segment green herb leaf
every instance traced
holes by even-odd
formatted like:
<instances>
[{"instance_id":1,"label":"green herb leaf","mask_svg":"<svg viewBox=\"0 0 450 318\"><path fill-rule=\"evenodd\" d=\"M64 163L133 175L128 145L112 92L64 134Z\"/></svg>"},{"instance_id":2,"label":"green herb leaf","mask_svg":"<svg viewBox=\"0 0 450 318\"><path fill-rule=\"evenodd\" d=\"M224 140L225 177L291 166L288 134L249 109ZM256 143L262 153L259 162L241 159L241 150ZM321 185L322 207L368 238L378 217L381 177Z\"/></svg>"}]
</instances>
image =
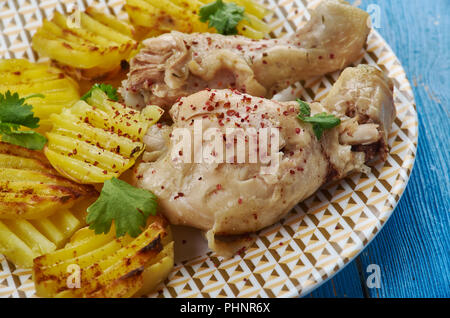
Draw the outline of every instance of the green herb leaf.
<instances>
[{"instance_id":1,"label":"green herb leaf","mask_svg":"<svg viewBox=\"0 0 450 318\"><path fill-rule=\"evenodd\" d=\"M116 228L116 237L124 236L127 232L132 237L137 237L143 230L146 224L147 218L151 215L155 215L157 206L156 196L152 193L146 190L134 187L126 182L115 178L113 178L104 183L100 196L87 210L87 222L96 234L104 233L108 233L113 220Z\"/></svg>"},{"instance_id":2,"label":"green herb leaf","mask_svg":"<svg viewBox=\"0 0 450 318\"><path fill-rule=\"evenodd\" d=\"M209 21L208 24L209 27L214 27L220 34L227 35L232 35L237 34L237 29L236 27L239 22L244 19L245 15L244 14L245 8L237 5L231 2L229 3L225 3L221 0L216 0L216 1L205 5L200 8L199 13L201 22L205 22Z\"/></svg>"},{"instance_id":3,"label":"green herb leaf","mask_svg":"<svg viewBox=\"0 0 450 318\"><path fill-rule=\"evenodd\" d=\"M113 100L114 101L118 101L119 99L118 92L117 94L117 89L115 88L111 85L102 83L100 84L97 83L92 86L88 92L81 97L81 100L85 100L86 101L90 96L91 98L92 91L95 89L99 89L106 93L109 99Z\"/></svg>"},{"instance_id":4,"label":"green herb leaf","mask_svg":"<svg viewBox=\"0 0 450 318\"><path fill-rule=\"evenodd\" d=\"M2 141L12 144L20 146L33 150L42 150L47 142L47 138L40 134L34 131L16 131L6 134L2 134Z\"/></svg>"},{"instance_id":5,"label":"green herb leaf","mask_svg":"<svg viewBox=\"0 0 450 318\"><path fill-rule=\"evenodd\" d=\"M310 114L311 110L309 104L299 99L295 100L299 103L300 107L300 114L303 116L310 116Z\"/></svg>"},{"instance_id":6,"label":"green herb leaf","mask_svg":"<svg viewBox=\"0 0 450 318\"><path fill-rule=\"evenodd\" d=\"M17 92L12 94L9 90L4 94L0 93L0 133L2 141L21 146L35 150L41 150L44 146L47 140L43 135L33 131L20 131L20 127L38 128L40 119L34 116L31 105L25 103L26 99L38 97L44 98L44 95L40 94L34 94L20 98Z\"/></svg>"},{"instance_id":7,"label":"green herb leaf","mask_svg":"<svg viewBox=\"0 0 450 318\"><path fill-rule=\"evenodd\" d=\"M314 133L319 141L323 135L324 131L332 128L338 126L341 122L339 118L331 114L324 113L315 114L314 116L310 116L310 112L311 110L309 104L298 99L297 98L300 108L300 113L298 116L299 119L304 122L310 123L313 125L313 129Z\"/></svg>"}]
</instances>

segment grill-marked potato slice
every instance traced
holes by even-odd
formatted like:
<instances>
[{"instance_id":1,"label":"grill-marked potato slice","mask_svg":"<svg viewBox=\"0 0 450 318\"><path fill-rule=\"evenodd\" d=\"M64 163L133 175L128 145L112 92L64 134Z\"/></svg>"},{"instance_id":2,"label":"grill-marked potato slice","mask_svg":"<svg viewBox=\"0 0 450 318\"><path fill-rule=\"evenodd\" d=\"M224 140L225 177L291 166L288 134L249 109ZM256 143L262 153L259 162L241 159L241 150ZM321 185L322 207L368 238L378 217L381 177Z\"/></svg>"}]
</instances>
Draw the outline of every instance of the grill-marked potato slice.
<instances>
[{"instance_id":1,"label":"grill-marked potato slice","mask_svg":"<svg viewBox=\"0 0 450 318\"><path fill-rule=\"evenodd\" d=\"M0 82L0 93L5 93L6 91L17 92L21 98L29 95L39 93L44 95L44 98L35 98L27 100L27 104L32 105L35 116L40 118L40 126L36 131L43 132L50 130L51 126L49 118L50 114L60 112L63 107L71 106L76 101L80 99L78 84L71 78L64 74L64 72L46 63L33 63L23 59L0 59L0 71L2 78Z\"/></svg>"},{"instance_id":2,"label":"grill-marked potato slice","mask_svg":"<svg viewBox=\"0 0 450 318\"><path fill-rule=\"evenodd\" d=\"M158 121L164 111L156 106L148 106L140 112L108 99L106 94L99 89L94 89L90 98L85 102L81 100L69 108L64 109L60 114L51 114L51 120L53 124L53 130L47 134L48 143L44 151L48 159L55 169L67 177L79 183L101 183L113 177L117 177L133 165L136 159L144 150L143 137L149 127Z\"/></svg>"},{"instance_id":3,"label":"grill-marked potato slice","mask_svg":"<svg viewBox=\"0 0 450 318\"><path fill-rule=\"evenodd\" d=\"M39 54L49 57L65 68L71 74L78 74L79 78L90 79L102 76L109 72L113 72L120 69L121 60L128 60L133 51L137 49L137 43L133 38L134 30L131 25L112 16L103 13L93 8L89 8L84 12L75 12L69 17L55 11L54 18L50 21L44 20L43 24L37 31L32 39L32 46Z\"/></svg>"},{"instance_id":4,"label":"grill-marked potato slice","mask_svg":"<svg viewBox=\"0 0 450 318\"><path fill-rule=\"evenodd\" d=\"M113 226L108 234L95 235L89 228L84 228L75 233L71 241L62 249L39 257L34 260L33 275L37 295L43 297L131 297L142 290L147 292L166 278L173 266L173 242L168 223L160 216L149 217L148 226L138 237L134 239L127 235L119 238L114 237L115 230ZM67 281L75 284L69 287ZM78 280L78 288L74 288Z\"/></svg>"},{"instance_id":5,"label":"grill-marked potato slice","mask_svg":"<svg viewBox=\"0 0 450 318\"><path fill-rule=\"evenodd\" d=\"M186 33L199 32L216 32L215 28L209 28L207 23L200 22L198 13L201 6L215 0L162 0L158 1L146 0L127 0L125 6L127 12L130 20L137 30L137 37L141 39L152 36L157 36L163 33L175 30ZM233 2L245 8L246 18L241 21L237 26L238 34L246 36L255 39L261 39L272 31L271 27L263 21L263 18L268 15L269 11L261 5L251 0L232 0L224 2Z\"/></svg>"},{"instance_id":6,"label":"grill-marked potato slice","mask_svg":"<svg viewBox=\"0 0 450 318\"><path fill-rule=\"evenodd\" d=\"M71 207L77 202L85 198L95 197L98 194L92 186L80 185L61 176L53 169L45 157L41 152L30 150L22 147L0 142L0 219L39 219Z\"/></svg>"}]
</instances>

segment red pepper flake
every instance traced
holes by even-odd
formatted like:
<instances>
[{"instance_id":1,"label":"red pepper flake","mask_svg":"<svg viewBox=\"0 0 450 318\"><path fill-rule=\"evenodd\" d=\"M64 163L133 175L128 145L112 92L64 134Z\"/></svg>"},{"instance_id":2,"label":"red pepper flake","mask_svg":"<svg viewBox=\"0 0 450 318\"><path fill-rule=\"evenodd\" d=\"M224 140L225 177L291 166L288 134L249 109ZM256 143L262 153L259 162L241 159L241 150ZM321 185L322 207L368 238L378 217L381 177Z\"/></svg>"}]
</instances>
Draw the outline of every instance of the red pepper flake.
<instances>
[{"instance_id":1,"label":"red pepper flake","mask_svg":"<svg viewBox=\"0 0 450 318\"><path fill-rule=\"evenodd\" d=\"M106 172L108 171L104 170L101 172L106 175L108 173Z\"/></svg>"},{"instance_id":2,"label":"red pepper flake","mask_svg":"<svg viewBox=\"0 0 450 318\"><path fill-rule=\"evenodd\" d=\"M330 55L330 59L334 59L335 56L332 52Z\"/></svg>"},{"instance_id":3,"label":"red pepper flake","mask_svg":"<svg viewBox=\"0 0 450 318\"><path fill-rule=\"evenodd\" d=\"M238 200L238 204L242 204L242 199L240 197Z\"/></svg>"},{"instance_id":4,"label":"red pepper flake","mask_svg":"<svg viewBox=\"0 0 450 318\"><path fill-rule=\"evenodd\" d=\"M321 56L318 57L319 61L320 60L324 58Z\"/></svg>"},{"instance_id":5,"label":"red pepper flake","mask_svg":"<svg viewBox=\"0 0 450 318\"><path fill-rule=\"evenodd\" d=\"M184 193L179 192L174 198L174 200L178 199L179 197L183 197L184 195Z\"/></svg>"},{"instance_id":6,"label":"red pepper flake","mask_svg":"<svg viewBox=\"0 0 450 318\"><path fill-rule=\"evenodd\" d=\"M290 170L290 174L293 174L291 175L295 174L295 171L294 170Z\"/></svg>"},{"instance_id":7,"label":"red pepper flake","mask_svg":"<svg viewBox=\"0 0 450 318\"><path fill-rule=\"evenodd\" d=\"M233 110L229 110L225 113L229 116L233 116L235 113L235 111Z\"/></svg>"},{"instance_id":8,"label":"red pepper flake","mask_svg":"<svg viewBox=\"0 0 450 318\"><path fill-rule=\"evenodd\" d=\"M300 128L296 128L295 130L296 134L300 134L301 129Z\"/></svg>"},{"instance_id":9,"label":"red pepper flake","mask_svg":"<svg viewBox=\"0 0 450 318\"><path fill-rule=\"evenodd\" d=\"M221 190L222 188L221 184L217 184L216 187L217 190Z\"/></svg>"},{"instance_id":10,"label":"red pepper flake","mask_svg":"<svg viewBox=\"0 0 450 318\"><path fill-rule=\"evenodd\" d=\"M211 105L207 107L207 111L213 111L214 109L215 108Z\"/></svg>"}]
</instances>

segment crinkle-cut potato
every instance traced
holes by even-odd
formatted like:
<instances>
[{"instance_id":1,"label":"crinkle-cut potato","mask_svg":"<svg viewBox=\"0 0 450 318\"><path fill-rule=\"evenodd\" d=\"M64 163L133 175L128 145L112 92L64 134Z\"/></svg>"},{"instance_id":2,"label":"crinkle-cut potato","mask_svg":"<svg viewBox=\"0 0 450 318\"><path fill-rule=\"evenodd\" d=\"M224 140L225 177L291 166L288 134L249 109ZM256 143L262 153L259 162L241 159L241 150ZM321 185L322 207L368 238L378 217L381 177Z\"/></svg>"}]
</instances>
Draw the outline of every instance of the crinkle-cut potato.
<instances>
[{"instance_id":1,"label":"crinkle-cut potato","mask_svg":"<svg viewBox=\"0 0 450 318\"><path fill-rule=\"evenodd\" d=\"M17 267L22 268L31 268L33 264L33 259L41 255L52 252L61 247L66 243L74 232L85 225L85 213L80 213L71 209L62 209L50 216L32 220L18 219L6 219L0 220L0 254L2 254Z\"/></svg>"},{"instance_id":2,"label":"crinkle-cut potato","mask_svg":"<svg viewBox=\"0 0 450 318\"><path fill-rule=\"evenodd\" d=\"M148 221L146 229L137 237L133 238L127 235L119 238L115 237L114 225L108 233L97 235L87 227L80 230L74 234L70 242L63 249L35 258L33 268L33 278L36 288L36 295L42 297L90 297L129 297L146 294L154 289L158 284L164 280L173 268L174 261L173 242L169 224L160 216L151 216ZM80 288L75 288L78 281Z\"/></svg>"},{"instance_id":3,"label":"crinkle-cut potato","mask_svg":"<svg viewBox=\"0 0 450 318\"><path fill-rule=\"evenodd\" d=\"M130 21L136 28L137 38L141 39L158 35L175 30L186 33L201 32L207 32L216 33L215 28L209 28L207 23L200 22L198 14L200 7L216 0L161 0L157 1L149 0L126 0L125 8L128 14ZM230 0L224 2L233 2L245 8L246 15L247 19L243 19L237 26L238 34L242 35L255 39L260 39L268 35L273 29L263 21L264 17L268 15L269 11L261 5L252 0Z\"/></svg>"},{"instance_id":4,"label":"crinkle-cut potato","mask_svg":"<svg viewBox=\"0 0 450 318\"><path fill-rule=\"evenodd\" d=\"M32 39L32 48L43 56L49 57L71 74L78 74L77 79L87 79L98 78L110 72L116 72L121 66L121 61L128 60L139 44L133 38L134 28L126 22L118 19L114 16L108 15L90 7L84 12L75 12L69 17L55 11L52 21L45 20Z\"/></svg>"},{"instance_id":5,"label":"crinkle-cut potato","mask_svg":"<svg viewBox=\"0 0 450 318\"><path fill-rule=\"evenodd\" d=\"M0 219L40 219L71 207L76 203L84 199L95 197L98 194L92 186L78 184L61 176L52 167L44 155L40 152L27 149L22 147L0 142Z\"/></svg>"},{"instance_id":6,"label":"crinkle-cut potato","mask_svg":"<svg viewBox=\"0 0 450 318\"><path fill-rule=\"evenodd\" d=\"M108 99L106 94L99 89L93 89L91 97L86 101L80 100L71 107L65 109L59 114L53 114L50 118L53 124L52 132L47 133L48 143L44 150L45 154L53 167L63 175L79 183L101 183L113 177L117 177L133 165L136 159L144 150L143 138L149 127L158 121L164 111L156 106L147 106L143 111L138 111Z\"/></svg>"},{"instance_id":7,"label":"crinkle-cut potato","mask_svg":"<svg viewBox=\"0 0 450 318\"><path fill-rule=\"evenodd\" d=\"M0 93L5 93L6 91L17 92L21 98L29 95L39 93L44 95L44 98L35 98L27 100L26 103L32 105L35 116L40 118L40 127L35 131L42 132L48 131L52 128L49 118L50 114L59 112L65 107L70 106L80 98L78 84L71 78L65 75L63 71L46 63L33 63L23 59L0 59L0 71L1 75L0 86Z\"/></svg>"}]
</instances>

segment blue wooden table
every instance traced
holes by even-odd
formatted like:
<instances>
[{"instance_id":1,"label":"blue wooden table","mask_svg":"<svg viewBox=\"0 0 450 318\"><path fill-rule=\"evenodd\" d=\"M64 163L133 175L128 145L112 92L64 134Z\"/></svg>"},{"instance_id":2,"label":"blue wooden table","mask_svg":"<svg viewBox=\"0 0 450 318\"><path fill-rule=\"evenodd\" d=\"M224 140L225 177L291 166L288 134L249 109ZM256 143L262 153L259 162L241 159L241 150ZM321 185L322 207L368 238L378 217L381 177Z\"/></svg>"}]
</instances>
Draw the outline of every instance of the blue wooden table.
<instances>
[{"instance_id":1,"label":"blue wooden table","mask_svg":"<svg viewBox=\"0 0 450 318\"><path fill-rule=\"evenodd\" d=\"M385 38L400 60L413 87L419 119L419 143L415 165L407 189L389 221L370 245L352 262L333 278L311 293L309 297L450 297L450 224L449 220L450 206L450 154L450 109L449 105L450 79L450 0L359 0L359 7L375 13L374 6L380 13L377 31ZM366 268L370 264L380 265L381 275L381 288L368 288L366 282L369 275Z\"/></svg>"}]
</instances>

